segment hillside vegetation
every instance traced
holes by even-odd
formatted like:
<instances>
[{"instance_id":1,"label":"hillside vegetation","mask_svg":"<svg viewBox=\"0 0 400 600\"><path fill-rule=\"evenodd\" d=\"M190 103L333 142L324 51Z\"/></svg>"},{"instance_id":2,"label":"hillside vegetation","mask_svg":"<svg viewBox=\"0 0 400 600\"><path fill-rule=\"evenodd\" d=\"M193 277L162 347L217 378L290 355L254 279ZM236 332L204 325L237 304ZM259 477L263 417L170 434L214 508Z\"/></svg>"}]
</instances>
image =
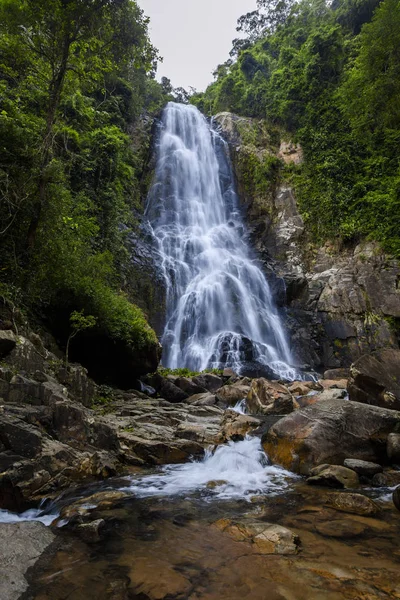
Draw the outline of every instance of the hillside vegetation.
<instances>
[{"instance_id":1,"label":"hillside vegetation","mask_svg":"<svg viewBox=\"0 0 400 600\"><path fill-rule=\"evenodd\" d=\"M316 242L331 239L354 242L367 238L379 241L388 252L400 256L400 0L335 0L330 4L322 0L307 0L300 2L284 0L258 0L258 10L239 18L238 27L245 39L235 39L230 59L216 69L215 80L204 93L193 96L191 101L208 115L230 110L240 115L265 119L272 125L285 131L302 144L306 159L305 165L286 174L295 184L301 209Z\"/></svg>"},{"instance_id":2,"label":"hillside vegetation","mask_svg":"<svg viewBox=\"0 0 400 600\"><path fill-rule=\"evenodd\" d=\"M38 317L54 315L65 342L68 331L70 312L80 310L95 317L96 327L115 339L137 348L156 343L156 339L143 314L120 290L120 274L128 257L125 248L125 237L135 224L133 209L140 207L140 181L149 146L150 133L137 140L141 115L159 110L167 99L161 86L153 79L158 55L148 38L148 21L134 0L0 0L0 294L9 302L26 308L27 312Z\"/></svg>"}]
</instances>

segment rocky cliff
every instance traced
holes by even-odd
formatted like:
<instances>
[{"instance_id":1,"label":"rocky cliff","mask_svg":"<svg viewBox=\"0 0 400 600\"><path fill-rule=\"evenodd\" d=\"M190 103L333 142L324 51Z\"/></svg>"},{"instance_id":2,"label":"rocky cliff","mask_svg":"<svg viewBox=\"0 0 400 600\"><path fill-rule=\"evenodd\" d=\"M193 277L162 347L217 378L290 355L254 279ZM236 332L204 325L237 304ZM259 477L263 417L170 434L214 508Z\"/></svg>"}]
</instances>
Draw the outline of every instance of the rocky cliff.
<instances>
[{"instance_id":1,"label":"rocky cliff","mask_svg":"<svg viewBox=\"0 0 400 600\"><path fill-rule=\"evenodd\" d=\"M328 243L321 247L316 246L310 236L297 206L295 190L284 178L284 165L300 165L304 159L302 149L277 131L269 130L264 121L238 117L230 113L221 113L215 117L228 144L237 180L239 194L246 212L250 235L273 285L278 302L286 311L286 321L291 334L292 347L299 362L308 364L317 369L347 367L361 355L382 348L398 348L400 327L400 266L398 261L383 253L377 243L365 241L356 246L340 247Z\"/></svg>"}]
</instances>

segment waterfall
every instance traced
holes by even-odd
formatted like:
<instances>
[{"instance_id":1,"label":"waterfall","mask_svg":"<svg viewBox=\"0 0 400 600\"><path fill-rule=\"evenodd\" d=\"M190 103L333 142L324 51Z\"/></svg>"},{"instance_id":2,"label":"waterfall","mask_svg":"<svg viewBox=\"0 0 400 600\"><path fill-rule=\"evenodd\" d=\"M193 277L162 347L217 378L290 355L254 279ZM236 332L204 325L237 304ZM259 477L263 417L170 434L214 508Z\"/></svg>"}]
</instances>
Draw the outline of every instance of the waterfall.
<instances>
[{"instance_id":1,"label":"waterfall","mask_svg":"<svg viewBox=\"0 0 400 600\"><path fill-rule=\"evenodd\" d=\"M207 368L231 367L239 373L260 369L286 379L294 379L295 371L289 366L293 362L281 320L274 303L268 283L247 241L246 230L240 209L226 143L194 106L169 103L163 112L155 175L149 195L146 213L159 251L167 291L166 306L166 324L162 339L163 351L162 365L171 368L186 367L194 371L201 371Z\"/></svg>"}]
</instances>

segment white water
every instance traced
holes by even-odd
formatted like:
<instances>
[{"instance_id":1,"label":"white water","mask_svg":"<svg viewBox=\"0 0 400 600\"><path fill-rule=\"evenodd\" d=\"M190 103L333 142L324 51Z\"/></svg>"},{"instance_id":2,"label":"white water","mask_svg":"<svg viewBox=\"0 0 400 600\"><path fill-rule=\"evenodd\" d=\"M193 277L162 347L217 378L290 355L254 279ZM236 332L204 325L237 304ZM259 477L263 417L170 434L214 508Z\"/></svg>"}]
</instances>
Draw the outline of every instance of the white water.
<instances>
[{"instance_id":1,"label":"white water","mask_svg":"<svg viewBox=\"0 0 400 600\"><path fill-rule=\"evenodd\" d=\"M274 495L282 492L296 479L295 475L279 467L270 465L257 437L248 437L243 441L219 446L214 453L207 451L203 461L177 465L169 465L164 467L160 473L133 479L128 491L139 497L160 496L169 496L187 494L199 491L206 491L214 498L225 499L236 498L249 499L252 495L263 494ZM213 490L207 488L208 482L220 482Z\"/></svg>"},{"instance_id":2,"label":"white water","mask_svg":"<svg viewBox=\"0 0 400 600\"><path fill-rule=\"evenodd\" d=\"M241 374L250 365L269 367L281 378L292 379L299 375L289 366L293 362L281 321L271 295L269 286L246 241L246 232L240 211L226 144L195 107L169 102L163 114L155 178L148 200L147 214L158 246L167 288L167 320L162 340L163 350L163 365L170 368L186 367L194 371L227 366Z\"/></svg>"},{"instance_id":3,"label":"white water","mask_svg":"<svg viewBox=\"0 0 400 600\"><path fill-rule=\"evenodd\" d=\"M29 521L37 521L42 523L48 526L58 517L58 513L56 514L44 514L44 511L39 509L31 509L19 514L0 509L0 523L17 523Z\"/></svg>"},{"instance_id":4,"label":"white water","mask_svg":"<svg viewBox=\"0 0 400 600\"><path fill-rule=\"evenodd\" d=\"M239 414L246 415L247 413L247 402L245 398L236 403L236 404L230 409Z\"/></svg>"}]
</instances>

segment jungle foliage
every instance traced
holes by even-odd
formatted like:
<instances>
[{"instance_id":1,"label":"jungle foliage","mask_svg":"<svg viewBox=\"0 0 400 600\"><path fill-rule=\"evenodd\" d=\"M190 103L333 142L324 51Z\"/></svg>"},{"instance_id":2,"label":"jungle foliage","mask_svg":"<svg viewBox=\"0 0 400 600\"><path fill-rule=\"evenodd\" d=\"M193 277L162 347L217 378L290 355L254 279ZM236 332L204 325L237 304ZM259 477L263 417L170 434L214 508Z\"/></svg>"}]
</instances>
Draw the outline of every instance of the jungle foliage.
<instances>
[{"instance_id":1,"label":"jungle foliage","mask_svg":"<svg viewBox=\"0 0 400 600\"><path fill-rule=\"evenodd\" d=\"M148 38L148 22L135 0L0 0L0 282L9 289L9 295L18 294L18 301L38 316L53 307L85 312L93 315L98 326L114 337L138 346L155 341L155 334L148 325L142 312L121 293L119 273L128 258L124 242L128 231L135 225L132 210L140 206L140 183L150 135L144 135L139 126L141 114L158 112L169 97L153 77L158 55Z\"/></svg>"},{"instance_id":2,"label":"jungle foliage","mask_svg":"<svg viewBox=\"0 0 400 600\"><path fill-rule=\"evenodd\" d=\"M237 28L245 36L234 41L230 59L215 70L215 80L204 93L194 95L190 100L208 115L230 110L240 115L264 119L290 133L292 138L302 144L306 159L305 166L286 175L295 183L302 212L312 231L316 242L329 238L352 242L367 238L380 241L385 249L399 257L400 250L400 0L335 0L331 3L321 0L258 0L258 10L240 17Z\"/></svg>"}]
</instances>

